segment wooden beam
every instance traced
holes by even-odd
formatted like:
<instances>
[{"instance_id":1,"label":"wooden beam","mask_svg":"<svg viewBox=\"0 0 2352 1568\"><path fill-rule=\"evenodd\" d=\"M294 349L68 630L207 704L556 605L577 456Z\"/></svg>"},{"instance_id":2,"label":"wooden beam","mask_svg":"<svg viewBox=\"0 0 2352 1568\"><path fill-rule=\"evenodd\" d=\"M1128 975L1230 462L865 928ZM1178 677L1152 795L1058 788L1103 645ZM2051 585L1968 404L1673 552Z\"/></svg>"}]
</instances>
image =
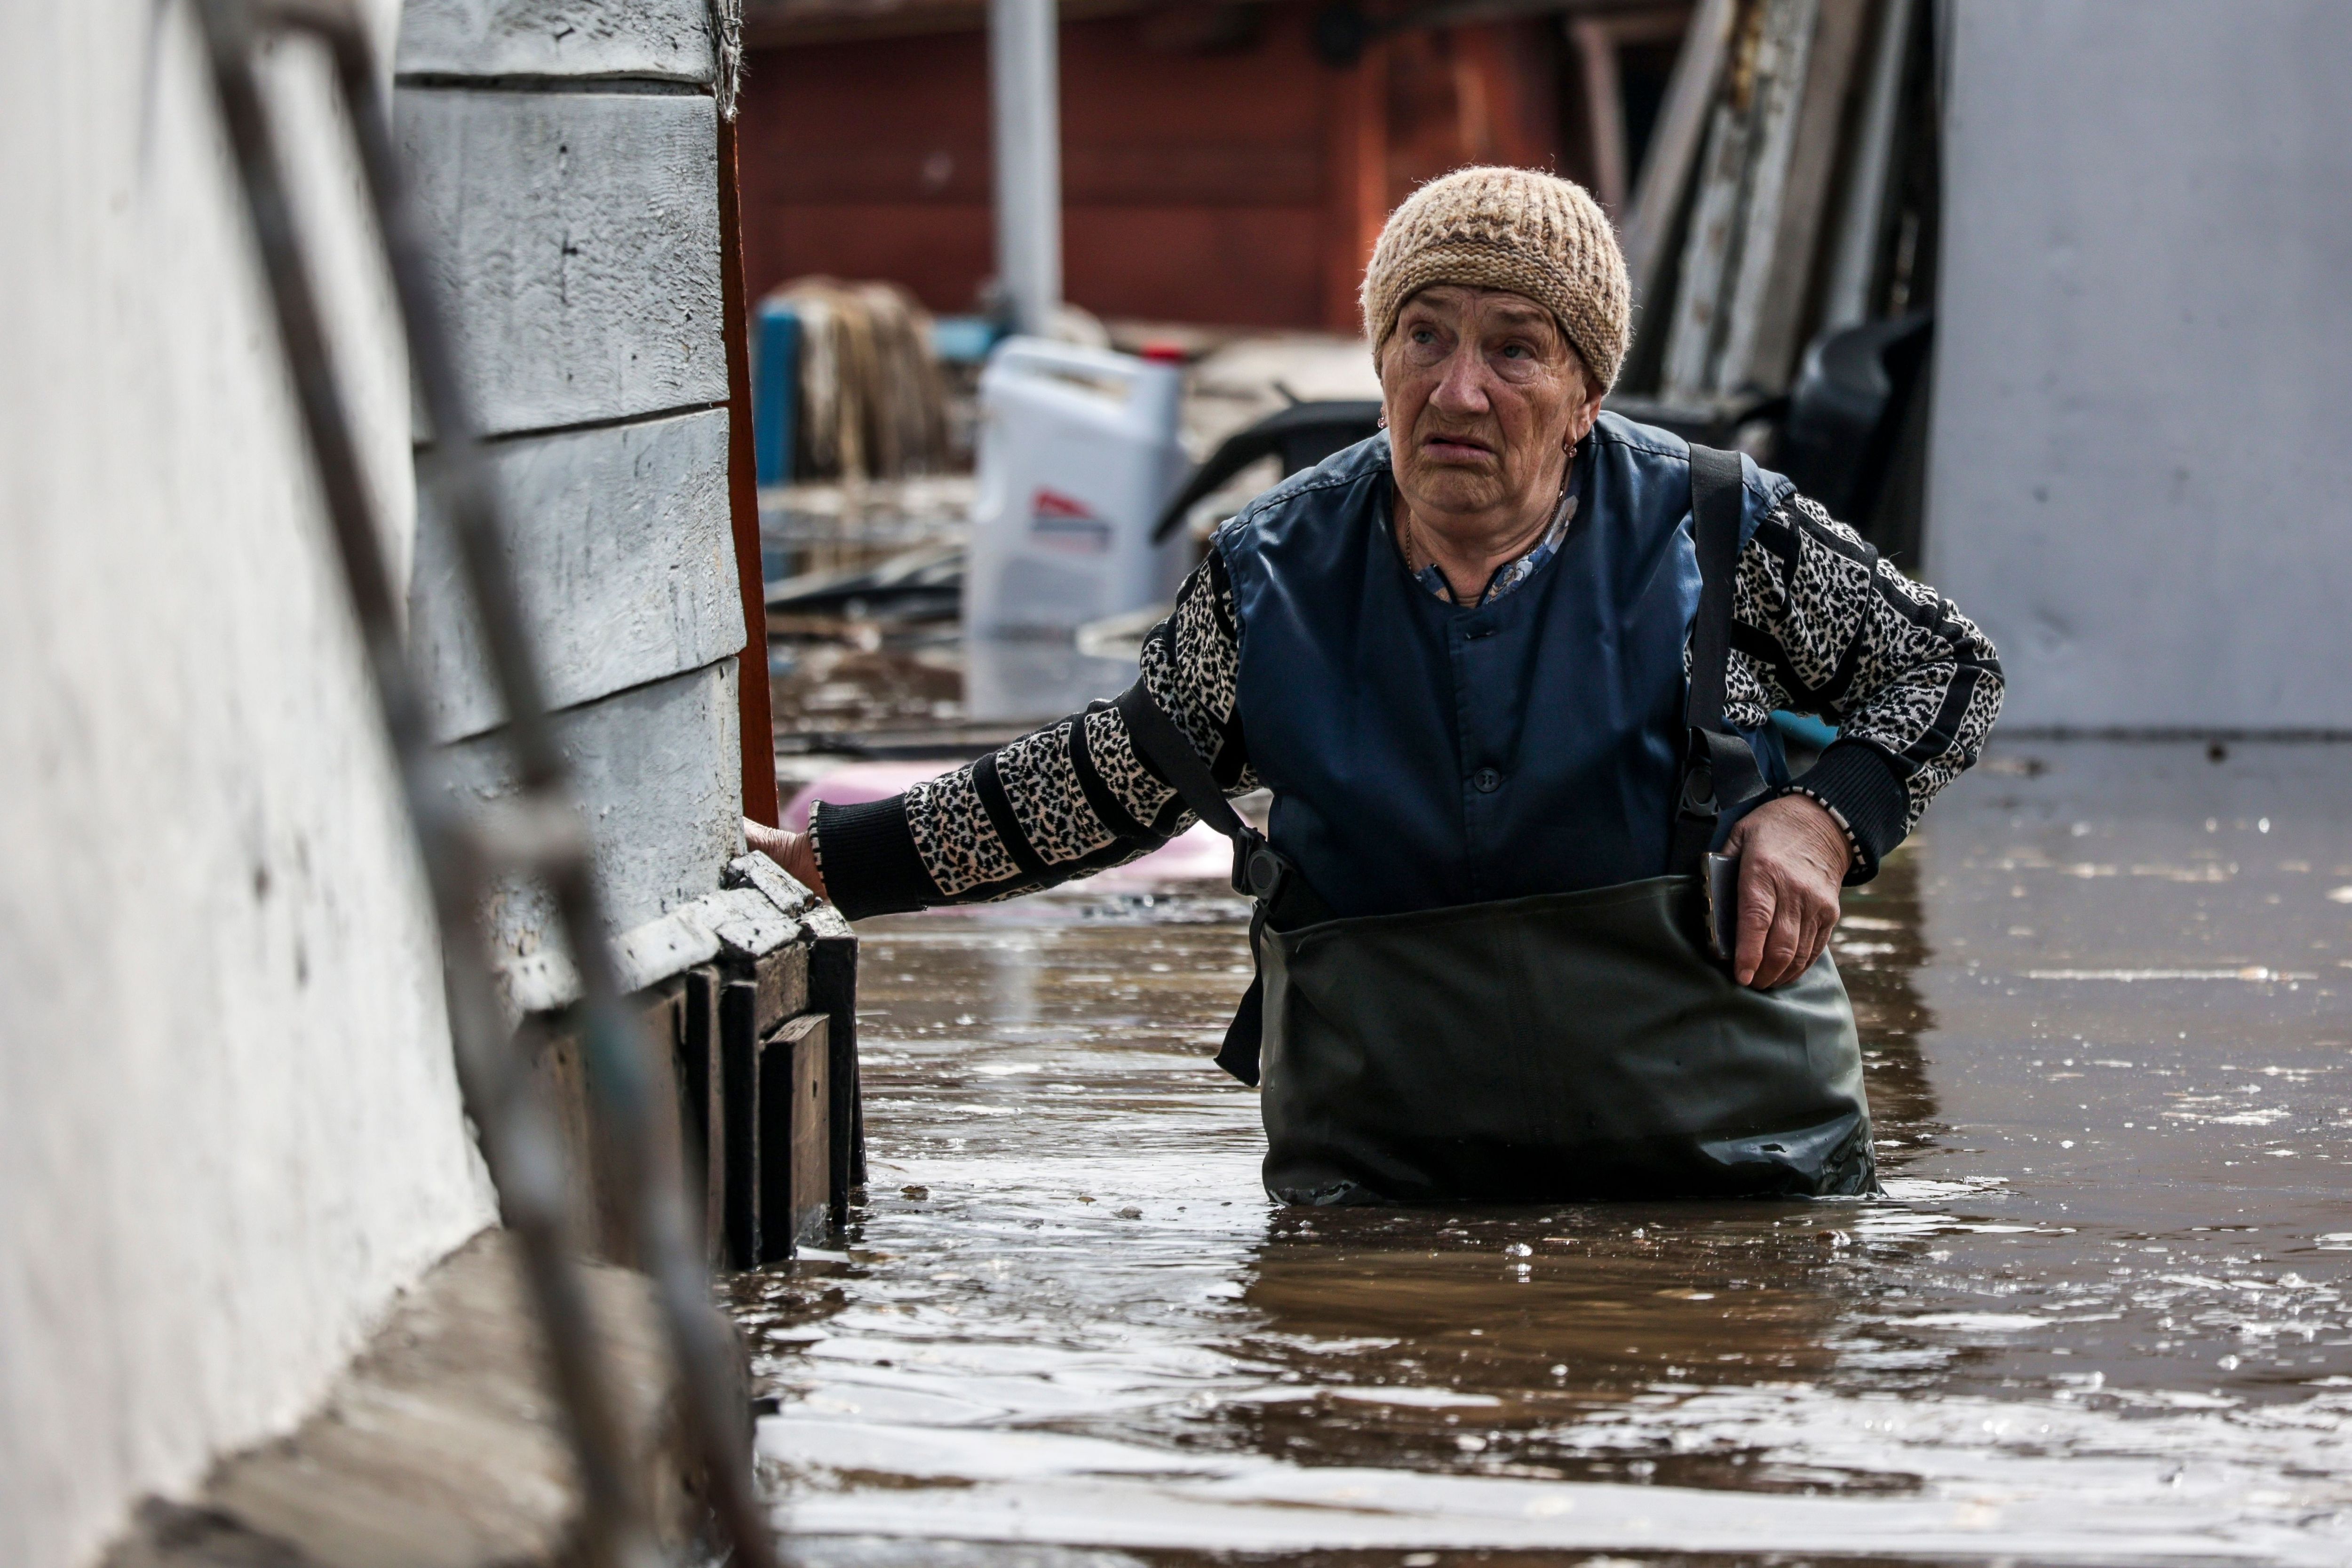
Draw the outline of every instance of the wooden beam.
<instances>
[{"instance_id":1,"label":"wooden beam","mask_svg":"<svg viewBox=\"0 0 2352 1568\"><path fill-rule=\"evenodd\" d=\"M747 638L740 662L737 686L743 816L769 826L780 826L767 640L767 627L751 409L749 341L750 310L744 270L737 122L721 116L718 124L722 310L729 398L729 489L736 568Z\"/></svg>"},{"instance_id":2,"label":"wooden beam","mask_svg":"<svg viewBox=\"0 0 2352 1568\"><path fill-rule=\"evenodd\" d=\"M1362 277L1388 211L1388 44L1377 39L1368 43L1355 64L1334 70L1329 79L1326 116L1325 323L1329 331L1347 333L1361 331L1360 295Z\"/></svg>"},{"instance_id":3,"label":"wooden beam","mask_svg":"<svg viewBox=\"0 0 2352 1568\"><path fill-rule=\"evenodd\" d=\"M1628 196L1628 159L1625 120L1616 37L1606 23L1593 18L1575 18L1569 22L1568 32L1580 58L1595 187L1593 194L1612 219L1622 215Z\"/></svg>"},{"instance_id":4,"label":"wooden beam","mask_svg":"<svg viewBox=\"0 0 2352 1568\"><path fill-rule=\"evenodd\" d=\"M1867 16L1867 0L1822 0L1772 247L1769 279L1759 300L1754 333L1744 365L1729 366L1727 378L1773 395L1787 390L1811 327L1816 279L1829 221L1830 199L1843 146Z\"/></svg>"},{"instance_id":5,"label":"wooden beam","mask_svg":"<svg viewBox=\"0 0 2352 1568\"><path fill-rule=\"evenodd\" d=\"M1737 0L1702 0L1687 28L1642 170L1620 229L1637 310L1654 295L1663 259L1698 159L1712 106L1729 50Z\"/></svg>"},{"instance_id":6,"label":"wooden beam","mask_svg":"<svg viewBox=\"0 0 2352 1568\"><path fill-rule=\"evenodd\" d=\"M713 1268L725 1267L727 1148L719 1000L721 980L716 968L701 965L680 976L684 1017L680 1038L680 1068L690 1136L687 1160L688 1205L698 1221L706 1264Z\"/></svg>"},{"instance_id":7,"label":"wooden beam","mask_svg":"<svg viewBox=\"0 0 2352 1568\"><path fill-rule=\"evenodd\" d=\"M1790 180L1823 0L1767 0L1754 68L1752 138L1731 273L1722 299L1717 353L1706 389L1720 396L1780 390L1765 384L1759 372L1758 343L1766 327L1785 208L1791 195Z\"/></svg>"},{"instance_id":8,"label":"wooden beam","mask_svg":"<svg viewBox=\"0 0 2352 1568\"><path fill-rule=\"evenodd\" d=\"M721 987L719 1034L724 1138L724 1250L730 1266L739 1268L757 1267L760 1243L759 1120L761 1062L755 1023L758 988L752 982L729 981Z\"/></svg>"},{"instance_id":9,"label":"wooden beam","mask_svg":"<svg viewBox=\"0 0 2352 1568\"><path fill-rule=\"evenodd\" d=\"M1860 323L1871 314L1871 296L1882 247L1905 69L1908 64L1913 20L1918 9L1917 0L1882 0L1865 103L1859 114L1839 230L1823 291L1822 328L1827 330Z\"/></svg>"},{"instance_id":10,"label":"wooden beam","mask_svg":"<svg viewBox=\"0 0 2352 1568\"><path fill-rule=\"evenodd\" d=\"M821 1013L806 1013L788 1020L762 1042L760 1050L759 1261L765 1263L787 1260L801 1244L819 1241L825 1233L831 1209L830 1105L828 1019Z\"/></svg>"}]
</instances>

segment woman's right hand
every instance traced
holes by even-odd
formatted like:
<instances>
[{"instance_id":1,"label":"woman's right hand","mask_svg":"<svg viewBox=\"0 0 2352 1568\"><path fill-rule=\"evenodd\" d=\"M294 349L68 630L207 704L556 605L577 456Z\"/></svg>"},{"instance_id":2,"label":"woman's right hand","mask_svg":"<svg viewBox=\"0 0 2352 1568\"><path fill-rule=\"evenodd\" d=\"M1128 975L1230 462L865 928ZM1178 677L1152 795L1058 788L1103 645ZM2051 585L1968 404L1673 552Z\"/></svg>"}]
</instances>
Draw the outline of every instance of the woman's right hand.
<instances>
[{"instance_id":1,"label":"woman's right hand","mask_svg":"<svg viewBox=\"0 0 2352 1568\"><path fill-rule=\"evenodd\" d=\"M765 855L822 899L828 895L810 835L776 828L745 818L742 825L748 847Z\"/></svg>"}]
</instances>

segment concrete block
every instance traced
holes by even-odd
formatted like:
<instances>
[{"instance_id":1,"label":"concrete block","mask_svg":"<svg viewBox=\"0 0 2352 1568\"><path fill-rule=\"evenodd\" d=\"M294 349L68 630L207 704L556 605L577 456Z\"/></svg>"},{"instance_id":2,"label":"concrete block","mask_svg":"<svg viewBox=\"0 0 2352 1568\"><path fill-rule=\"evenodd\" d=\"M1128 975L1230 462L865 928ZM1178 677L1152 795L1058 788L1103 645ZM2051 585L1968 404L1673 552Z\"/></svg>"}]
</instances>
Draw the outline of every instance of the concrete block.
<instances>
[{"instance_id":1,"label":"concrete block","mask_svg":"<svg viewBox=\"0 0 2352 1568\"><path fill-rule=\"evenodd\" d=\"M690 905L622 932L612 941L619 987L625 993L646 989L719 955L719 941L695 914L696 906ZM509 955L494 965L494 974L503 989L509 1016L515 1020L558 1010L576 1001L583 993L580 976L568 951L544 946L525 955Z\"/></svg>"},{"instance_id":2,"label":"concrete block","mask_svg":"<svg viewBox=\"0 0 2352 1568\"><path fill-rule=\"evenodd\" d=\"M730 863L722 878L728 887L755 887L785 913L798 916L816 907L816 895L763 854L753 850Z\"/></svg>"},{"instance_id":3,"label":"concrete block","mask_svg":"<svg viewBox=\"0 0 2352 1568\"><path fill-rule=\"evenodd\" d=\"M636 0L621 6L605 0L405 0L394 68L403 76L469 77L597 77L706 83L714 76L707 0Z\"/></svg>"},{"instance_id":4,"label":"concrete block","mask_svg":"<svg viewBox=\"0 0 2352 1568\"><path fill-rule=\"evenodd\" d=\"M716 936L692 916L688 907L627 931L614 942L614 955L619 975L618 984L624 991L637 991L668 979L687 969L717 957L720 949Z\"/></svg>"},{"instance_id":5,"label":"concrete block","mask_svg":"<svg viewBox=\"0 0 2352 1568\"><path fill-rule=\"evenodd\" d=\"M740 961L752 961L773 952L800 934L800 923L778 910L757 889L738 888L713 894L698 903L694 914L709 925L728 954Z\"/></svg>"},{"instance_id":6,"label":"concrete block","mask_svg":"<svg viewBox=\"0 0 2352 1568\"><path fill-rule=\"evenodd\" d=\"M608 917L617 931L630 931L716 890L722 867L740 853L740 791L733 658L567 710L556 718L560 744L573 766L576 795L590 829ZM543 889L509 876L495 886L488 907L494 956L511 971L514 960L537 960L537 967L551 971L551 961L537 957L559 946L552 903ZM511 772L499 732L492 731L446 749L444 786L466 804L501 797L511 790Z\"/></svg>"},{"instance_id":7,"label":"concrete block","mask_svg":"<svg viewBox=\"0 0 2352 1568\"><path fill-rule=\"evenodd\" d=\"M471 1568L571 1562L582 1510L577 1482L535 1315L524 1293L511 1237L488 1231L433 1269L403 1300L317 1408L290 1436L225 1459L189 1504L150 1500L105 1558L105 1568L218 1568L219 1563L300 1564L305 1568ZM649 1284L640 1277L614 1268L586 1265L584 1274L628 1461L637 1470L670 1557L692 1546L699 1522L698 1478L675 1413L676 1381Z\"/></svg>"},{"instance_id":8,"label":"concrete block","mask_svg":"<svg viewBox=\"0 0 2352 1568\"><path fill-rule=\"evenodd\" d=\"M504 443L494 448L493 479L509 531L509 555L541 655L551 705L564 708L714 662L741 650L746 639L731 536L728 485L728 414L719 410ZM422 493L415 563L409 594L412 648L427 687L436 739L454 741L503 721L446 524L429 490Z\"/></svg>"},{"instance_id":9,"label":"concrete block","mask_svg":"<svg viewBox=\"0 0 2352 1568\"><path fill-rule=\"evenodd\" d=\"M462 367L478 420L493 433L526 431L718 405L727 398L720 284L716 107L706 95L489 90L405 87L396 94L397 134L410 163L441 305L457 330Z\"/></svg>"}]
</instances>

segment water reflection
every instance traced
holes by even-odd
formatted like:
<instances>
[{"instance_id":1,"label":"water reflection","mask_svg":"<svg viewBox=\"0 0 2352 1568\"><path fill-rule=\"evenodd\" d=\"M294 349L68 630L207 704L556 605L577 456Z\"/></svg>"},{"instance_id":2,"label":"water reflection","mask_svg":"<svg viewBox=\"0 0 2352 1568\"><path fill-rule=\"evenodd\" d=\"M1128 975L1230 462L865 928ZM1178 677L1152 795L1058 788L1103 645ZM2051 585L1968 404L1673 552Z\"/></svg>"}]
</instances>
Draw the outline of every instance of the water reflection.
<instances>
[{"instance_id":1,"label":"water reflection","mask_svg":"<svg viewBox=\"0 0 2352 1568\"><path fill-rule=\"evenodd\" d=\"M1935 1018L1916 983L1916 974L1930 957L1919 905L1919 862L1915 856L1896 855L1870 884L1845 892L1842 921L1833 938L1833 950L1856 1012L1882 1173L1899 1173L1934 1136L1937 1103L1920 1050L1920 1042L1934 1027Z\"/></svg>"},{"instance_id":2,"label":"water reflection","mask_svg":"<svg viewBox=\"0 0 2352 1568\"><path fill-rule=\"evenodd\" d=\"M1396 1466L1493 1475L1657 1479L1676 1485L1776 1485L1775 1477L1738 1474L1753 1455L1599 1451L1560 1439L1563 1427L1658 1389L1819 1379L1832 1370L1841 1303L1827 1278L1846 1235L1824 1224L1827 1205L1749 1203L1388 1215L1360 1211L1278 1215L1255 1258L1244 1301L1262 1314L1262 1328L1241 1342L1310 1393L1258 1402L1234 1416L1248 1443L1268 1455L1302 1463Z\"/></svg>"},{"instance_id":3,"label":"water reflection","mask_svg":"<svg viewBox=\"0 0 2352 1568\"><path fill-rule=\"evenodd\" d=\"M2242 748L2224 766L2189 750L2052 748L1965 781L1923 839L1851 900L1839 957L1861 1013L1886 1199L1412 1212L1276 1210L1258 1189L1255 1100L1206 1064L1247 968L1240 908L1230 900L1054 899L869 925L863 982L875 1178L844 1254L739 1281L739 1307L776 1413L761 1426L768 1479L812 1561L1061 1562L1036 1550L1401 1564L1430 1551L1789 1553L2156 1563L2200 1556L2333 1563L2351 1556L2352 1231L2331 1166L2348 1157L2344 1011L2352 811L2330 748Z\"/></svg>"}]
</instances>

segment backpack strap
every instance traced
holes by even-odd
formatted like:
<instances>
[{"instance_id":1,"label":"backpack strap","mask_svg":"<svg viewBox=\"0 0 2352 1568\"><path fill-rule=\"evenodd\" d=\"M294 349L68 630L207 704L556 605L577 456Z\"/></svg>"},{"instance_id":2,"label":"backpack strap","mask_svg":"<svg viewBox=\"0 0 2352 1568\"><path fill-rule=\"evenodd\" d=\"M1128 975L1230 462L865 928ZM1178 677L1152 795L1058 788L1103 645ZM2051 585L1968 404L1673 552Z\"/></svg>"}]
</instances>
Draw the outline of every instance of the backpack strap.
<instances>
[{"instance_id":1,"label":"backpack strap","mask_svg":"<svg viewBox=\"0 0 2352 1568\"><path fill-rule=\"evenodd\" d=\"M1234 843L1233 888L1255 901L1249 933L1254 964L1257 961L1264 931L1270 921L1280 931L1332 919L1332 911L1290 861L1232 808L1208 763L1152 697L1140 678L1110 705L1121 715L1137 752L1158 772L1195 816ZM1241 1083L1258 1084L1263 1024L1263 966L1243 998L1215 1061Z\"/></svg>"},{"instance_id":2,"label":"backpack strap","mask_svg":"<svg viewBox=\"0 0 2352 1568\"><path fill-rule=\"evenodd\" d=\"M1690 636L1691 664L1685 716L1689 737L1672 837L1669 872L1695 874L1714 841L1723 813L1763 793L1764 781L1748 741L1730 729L1725 716L1734 591L1741 542L1744 479L1739 455L1694 445L1690 448L1690 511L1702 588Z\"/></svg>"},{"instance_id":3,"label":"backpack strap","mask_svg":"<svg viewBox=\"0 0 2352 1568\"><path fill-rule=\"evenodd\" d=\"M1307 886L1296 866L1234 810L1206 762L1153 698L1140 678L1111 705L1122 717L1137 751L1168 782L1189 809L1210 827L1230 838L1235 847L1232 885L1236 892L1258 900L1260 921L1271 917L1281 930L1331 918L1328 905Z\"/></svg>"}]
</instances>

